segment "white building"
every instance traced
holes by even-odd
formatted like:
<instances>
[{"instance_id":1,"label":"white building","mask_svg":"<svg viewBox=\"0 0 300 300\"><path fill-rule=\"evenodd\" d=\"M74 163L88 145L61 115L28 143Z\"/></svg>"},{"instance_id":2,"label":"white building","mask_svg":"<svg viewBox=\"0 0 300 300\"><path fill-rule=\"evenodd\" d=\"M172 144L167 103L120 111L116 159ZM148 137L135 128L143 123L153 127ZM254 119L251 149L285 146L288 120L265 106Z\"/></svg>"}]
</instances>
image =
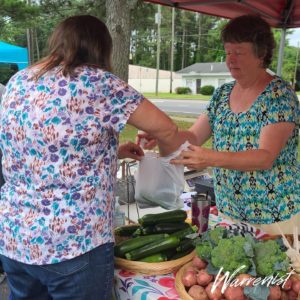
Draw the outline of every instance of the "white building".
<instances>
[{"instance_id":1,"label":"white building","mask_svg":"<svg viewBox=\"0 0 300 300\"><path fill-rule=\"evenodd\" d=\"M142 93L145 92L155 92L156 88L156 68L151 68L134 65L129 65L129 70L128 83L138 91ZM170 71L159 70L158 91L161 92L170 92L170 79L171 75ZM178 73L173 72L172 76L173 80L172 85L172 92L175 92L176 87L182 86L182 78L181 74L176 74Z\"/></svg>"},{"instance_id":2,"label":"white building","mask_svg":"<svg viewBox=\"0 0 300 300\"><path fill-rule=\"evenodd\" d=\"M226 82L229 82L233 80L229 71L225 63L196 63L176 72L177 74L182 76L182 82L181 86L189 87L192 91L193 94L200 94L200 88L204 86L211 85L216 88L220 86Z\"/></svg>"}]
</instances>

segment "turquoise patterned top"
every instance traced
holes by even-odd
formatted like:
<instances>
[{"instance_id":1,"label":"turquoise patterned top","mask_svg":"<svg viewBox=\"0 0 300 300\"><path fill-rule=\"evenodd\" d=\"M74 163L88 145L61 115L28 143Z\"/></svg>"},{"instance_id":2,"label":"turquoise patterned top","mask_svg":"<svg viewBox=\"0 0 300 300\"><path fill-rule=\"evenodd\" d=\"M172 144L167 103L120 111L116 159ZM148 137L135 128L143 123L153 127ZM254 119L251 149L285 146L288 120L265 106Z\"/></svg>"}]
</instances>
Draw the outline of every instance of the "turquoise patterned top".
<instances>
[{"instance_id":1,"label":"turquoise patterned top","mask_svg":"<svg viewBox=\"0 0 300 300\"><path fill-rule=\"evenodd\" d=\"M5 184L1 189L0 212L0 253L15 260L30 264L50 264L70 259L87 252L104 243L113 242L114 189L117 170L118 133L123 129L128 119L144 98L136 91L111 73L90 67L80 67L76 69L77 76L65 77L58 66L44 75L36 82L32 79L35 69L26 69L19 72L9 81L3 100L0 115L0 145L3 155L2 162Z\"/></svg>"},{"instance_id":2,"label":"turquoise patterned top","mask_svg":"<svg viewBox=\"0 0 300 300\"><path fill-rule=\"evenodd\" d=\"M294 122L296 125L292 135L270 170L245 172L220 168L214 168L214 185L217 207L221 212L230 217L254 224L268 224L289 219L293 215L300 211L300 177L299 162L297 161L299 132L299 101L289 84L278 77L274 78L246 112L236 113L232 112L229 105L229 97L235 82L226 83L216 90L207 109L209 119L213 134L213 148L218 151L244 151L250 149L258 149L260 132L264 126L280 122Z\"/></svg>"}]
</instances>

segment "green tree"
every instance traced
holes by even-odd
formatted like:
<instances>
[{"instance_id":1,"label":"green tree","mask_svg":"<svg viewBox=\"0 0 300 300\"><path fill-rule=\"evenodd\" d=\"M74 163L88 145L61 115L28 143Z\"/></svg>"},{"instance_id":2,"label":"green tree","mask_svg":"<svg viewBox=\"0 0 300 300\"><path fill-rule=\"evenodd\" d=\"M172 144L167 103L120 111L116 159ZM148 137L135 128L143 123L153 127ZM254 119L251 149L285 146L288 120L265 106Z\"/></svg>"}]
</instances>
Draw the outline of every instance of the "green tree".
<instances>
[{"instance_id":1,"label":"green tree","mask_svg":"<svg viewBox=\"0 0 300 300\"><path fill-rule=\"evenodd\" d=\"M106 17L107 25L110 31L112 37L113 43L113 60L112 58L114 73L127 82L128 78L128 70L129 60L130 46L131 24L131 14L134 10L138 4L140 0L106 0Z\"/></svg>"}]
</instances>

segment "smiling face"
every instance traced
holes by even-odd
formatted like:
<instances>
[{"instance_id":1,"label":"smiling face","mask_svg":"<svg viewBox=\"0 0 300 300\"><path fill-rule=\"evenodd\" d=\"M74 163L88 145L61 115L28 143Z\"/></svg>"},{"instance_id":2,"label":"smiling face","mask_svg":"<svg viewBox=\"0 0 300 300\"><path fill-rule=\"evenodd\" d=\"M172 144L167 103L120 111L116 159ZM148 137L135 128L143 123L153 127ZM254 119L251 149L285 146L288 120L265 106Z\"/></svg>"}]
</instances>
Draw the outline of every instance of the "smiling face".
<instances>
[{"instance_id":1,"label":"smiling face","mask_svg":"<svg viewBox=\"0 0 300 300\"><path fill-rule=\"evenodd\" d=\"M250 78L254 76L263 69L262 59L257 57L255 53L253 48L253 44L249 42L242 42L240 43L225 43L224 46L226 54L226 63L229 70L233 78L237 80Z\"/></svg>"}]
</instances>

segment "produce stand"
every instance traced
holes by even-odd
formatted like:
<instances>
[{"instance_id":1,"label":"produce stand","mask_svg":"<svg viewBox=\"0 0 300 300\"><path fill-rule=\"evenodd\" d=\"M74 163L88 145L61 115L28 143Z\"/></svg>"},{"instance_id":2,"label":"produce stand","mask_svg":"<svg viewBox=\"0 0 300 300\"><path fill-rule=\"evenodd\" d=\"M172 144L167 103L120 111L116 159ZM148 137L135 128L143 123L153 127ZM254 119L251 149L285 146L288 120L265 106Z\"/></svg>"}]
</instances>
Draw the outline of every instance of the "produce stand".
<instances>
[{"instance_id":1,"label":"produce stand","mask_svg":"<svg viewBox=\"0 0 300 300\"><path fill-rule=\"evenodd\" d=\"M169 300L182 299L182 298L177 291L175 286L176 276L176 272L163 275L146 275L135 272L131 272L119 268L115 268L114 277L115 281L114 288L114 296L116 300L138 300L142 299L147 300ZM216 209L212 206L209 221L209 226L214 226L217 224L224 226L231 226L233 223L212 213ZM184 202L184 209L187 211L189 219L191 216L190 205L191 197L191 193L186 193L182 195ZM256 233L256 237L260 238L266 235L258 230ZM149 213L149 210L140 210L141 215Z\"/></svg>"}]
</instances>

